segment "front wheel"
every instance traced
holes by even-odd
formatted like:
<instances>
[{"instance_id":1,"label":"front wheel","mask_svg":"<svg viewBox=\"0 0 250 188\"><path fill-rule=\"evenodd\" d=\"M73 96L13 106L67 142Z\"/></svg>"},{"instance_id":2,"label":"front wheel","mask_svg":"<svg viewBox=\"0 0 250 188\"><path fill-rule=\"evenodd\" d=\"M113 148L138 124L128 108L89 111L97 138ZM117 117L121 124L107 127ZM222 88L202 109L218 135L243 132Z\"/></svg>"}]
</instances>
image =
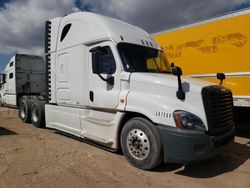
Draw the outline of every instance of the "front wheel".
<instances>
[{"instance_id":1,"label":"front wheel","mask_svg":"<svg viewBox=\"0 0 250 188\"><path fill-rule=\"evenodd\" d=\"M163 156L162 151L162 146L159 133L157 129L154 124L152 124L149 120L140 117L136 117L128 121L124 126L121 133L121 144L122 150L128 162L134 166L141 169L148 170L152 169L158 166L162 161Z\"/></svg>"}]
</instances>

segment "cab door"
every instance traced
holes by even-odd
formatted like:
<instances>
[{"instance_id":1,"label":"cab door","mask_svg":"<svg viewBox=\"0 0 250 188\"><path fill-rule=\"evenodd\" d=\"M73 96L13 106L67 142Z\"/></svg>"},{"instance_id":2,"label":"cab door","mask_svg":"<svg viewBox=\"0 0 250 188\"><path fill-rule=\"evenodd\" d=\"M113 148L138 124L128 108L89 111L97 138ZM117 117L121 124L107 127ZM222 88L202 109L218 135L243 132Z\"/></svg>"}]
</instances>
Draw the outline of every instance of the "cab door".
<instances>
[{"instance_id":1,"label":"cab door","mask_svg":"<svg viewBox=\"0 0 250 188\"><path fill-rule=\"evenodd\" d=\"M112 42L105 42L95 46L91 47L89 51L89 81L89 106L96 108L114 109L118 106L119 102L120 84L120 77L121 67L118 54L116 48ZM99 71L98 73L95 72L95 68L96 64L95 65L96 58L95 53L98 53Z\"/></svg>"}]
</instances>

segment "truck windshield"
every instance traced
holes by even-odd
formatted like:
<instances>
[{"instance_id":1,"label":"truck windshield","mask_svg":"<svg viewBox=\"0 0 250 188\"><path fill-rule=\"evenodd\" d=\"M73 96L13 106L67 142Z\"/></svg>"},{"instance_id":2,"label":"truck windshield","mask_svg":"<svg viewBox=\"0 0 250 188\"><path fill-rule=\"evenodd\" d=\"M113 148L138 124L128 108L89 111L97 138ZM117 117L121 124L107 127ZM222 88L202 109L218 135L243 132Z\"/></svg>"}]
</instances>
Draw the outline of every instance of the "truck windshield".
<instances>
[{"instance_id":1,"label":"truck windshield","mask_svg":"<svg viewBox=\"0 0 250 188\"><path fill-rule=\"evenodd\" d=\"M171 69L170 65L165 56L163 52L159 50L143 46L133 44L125 43L119 43L118 45L118 49L122 59L126 71L133 72L144 72L165 73L171 73Z\"/></svg>"}]
</instances>

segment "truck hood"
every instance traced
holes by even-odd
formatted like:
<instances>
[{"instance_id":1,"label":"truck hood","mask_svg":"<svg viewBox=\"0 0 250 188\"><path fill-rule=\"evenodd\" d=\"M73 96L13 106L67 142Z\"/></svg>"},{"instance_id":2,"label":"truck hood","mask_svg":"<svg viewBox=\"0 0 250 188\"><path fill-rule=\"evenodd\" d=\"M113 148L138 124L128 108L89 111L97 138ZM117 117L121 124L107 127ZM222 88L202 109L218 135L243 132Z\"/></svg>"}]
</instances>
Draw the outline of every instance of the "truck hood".
<instances>
[{"instance_id":1,"label":"truck hood","mask_svg":"<svg viewBox=\"0 0 250 188\"><path fill-rule=\"evenodd\" d=\"M207 125L207 122L203 102L201 92L203 87L211 85L211 83L190 78L186 77L182 77L182 82L183 90L186 95L185 100L179 100L176 96L176 92L178 89L178 84L177 77L171 74L142 73L131 73L129 81L129 93L127 97L127 103L126 110L137 111L140 107L140 112L150 117L153 122L162 124L173 125L173 117L169 122L164 119L157 117L157 113L165 114L169 113L171 118L171 116L175 110L182 110L190 112L201 118L205 125Z\"/></svg>"},{"instance_id":2,"label":"truck hood","mask_svg":"<svg viewBox=\"0 0 250 188\"><path fill-rule=\"evenodd\" d=\"M156 85L163 88L168 87L165 89L169 90L170 88L176 91L177 91L178 87L178 85L177 76L175 76L171 74L165 74L147 73L132 73L130 79L131 83L136 83L142 86L145 85ZM201 80L195 79L189 77L183 76L182 79L182 84L184 92L187 93L191 91L194 92L198 92L200 93L203 87L211 85L211 84L212 83Z\"/></svg>"}]
</instances>

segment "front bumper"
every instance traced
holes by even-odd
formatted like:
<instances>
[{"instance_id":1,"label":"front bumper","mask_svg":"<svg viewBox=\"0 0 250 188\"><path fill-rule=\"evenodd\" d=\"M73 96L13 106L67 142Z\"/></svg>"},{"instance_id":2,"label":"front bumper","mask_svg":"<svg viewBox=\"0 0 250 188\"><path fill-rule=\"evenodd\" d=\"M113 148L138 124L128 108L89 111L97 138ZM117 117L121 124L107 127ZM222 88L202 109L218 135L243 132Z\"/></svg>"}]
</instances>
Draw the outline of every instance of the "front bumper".
<instances>
[{"instance_id":1,"label":"front bumper","mask_svg":"<svg viewBox=\"0 0 250 188\"><path fill-rule=\"evenodd\" d=\"M205 132L174 128L174 127L159 125L158 128L160 134L163 147L164 155L164 161L167 162L188 163L190 162L202 160L209 158L221 152L229 145L234 142L234 134L235 128L233 127L232 129L221 135L215 136L208 136Z\"/></svg>"}]
</instances>

